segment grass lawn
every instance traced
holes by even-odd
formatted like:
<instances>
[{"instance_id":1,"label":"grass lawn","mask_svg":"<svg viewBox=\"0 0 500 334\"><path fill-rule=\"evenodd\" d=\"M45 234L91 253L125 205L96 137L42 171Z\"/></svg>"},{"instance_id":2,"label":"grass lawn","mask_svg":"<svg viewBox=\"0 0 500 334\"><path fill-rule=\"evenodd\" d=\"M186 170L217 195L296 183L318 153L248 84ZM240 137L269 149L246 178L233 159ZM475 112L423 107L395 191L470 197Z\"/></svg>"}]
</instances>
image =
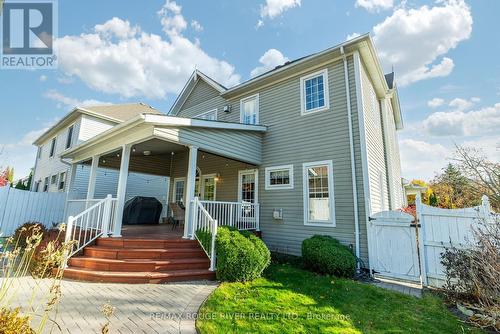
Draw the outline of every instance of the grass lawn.
<instances>
[{"instance_id":1,"label":"grass lawn","mask_svg":"<svg viewBox=\"0 0 500 334\"><path fill-rule=\"evenodd\" d=\"M273 264L267 269L265 277L249 283L224 283L210 296L202 307L196 325L201 333L423 333L481 333L481 331L465 326L447 310L440 299L429 294L419 299L354 281L322 276L289 265Z\"/></svg>"}]
</instances>

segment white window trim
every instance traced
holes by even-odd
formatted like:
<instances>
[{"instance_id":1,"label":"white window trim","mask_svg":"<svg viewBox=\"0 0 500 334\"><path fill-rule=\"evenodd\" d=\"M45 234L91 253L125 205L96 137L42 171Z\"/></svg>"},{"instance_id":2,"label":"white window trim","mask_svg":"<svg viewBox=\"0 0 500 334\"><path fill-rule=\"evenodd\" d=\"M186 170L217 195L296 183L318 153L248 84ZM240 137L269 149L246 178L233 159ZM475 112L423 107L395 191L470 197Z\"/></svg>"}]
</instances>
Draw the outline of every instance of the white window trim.
<instances>
[{"instance_id":1,"label":"white window trim","mask_svg":"<svg viewBox=\"0 0 500 334\"><path fill-rule=\"evenodd\" d=\"M293 189L294 187L294 177L293 164L289 164L291 165L286 165L267 167L265 169L265 190L272 190L289 189ZM289 177L290 183L287 185L271 185L270 182L270 173L274 171L278 171L281 170L288 170L289 172Z\"/></svg>"},{"instance_id":2,"label":"white window trim","mask_svg":"<svg viewBox=\"0 0 500 334\"><path fill-rule=\"evenodd\" d=\"M303 163L303 195L304 221L304 225L311 226L336 227L335 212L334 187L333 172L333 164L332 160L326 160L324 161L319 161L313 162ZM330 220L326 221L309 221L309 203L308 199L309 193L309 188L308 175L307 170L311 167L317 167L320 166L328 166L328 184L330 207Z\"/></svg>"},{"instance_id":3,"label":"white window trim","mask_svg":"<svg viewBox=\"0 0 500 334\"><path fill-rule=\"evenodd\" d=\"M51 139L49 149L49 158L53 158L56 154L57 144L57 136L56 136ZM52 143L54 143L54 149L52 153L52 150Z\"/></svg>"},{"instance_id":4,"label":"white window trim","mask_svg":"<svg viewBox=\"0 0 500 334\"><path fill-rule=\"evenodd\" d=\"M65 192L64 191L66 187L66 182L67 172L60 172L59 175L57 183L57 187L58 191L63 192ZM64 186L61 190L60 186L61 182L63 179L63 173L64 175Z\"/></svg>"},{"instance_id":5,"label":"white window trim","mask_svg":"<svg viewBox=\"0 0 500 334\"><path fill-rule=\"evenodd\" d=\"M176 186L177 182L179 182L183 181L184 183L184 191L182 197L182 203L186 204L185 203L185 199L186 183L186 178L184 177L180 177L178 178L174 178L173 184L172 199L175 203L176 199Z\"/></svg>"},{"instance_id":6,"label":"white window trim","mask_svg":"<svg viewBox=\"0 0 500 334\"><path fill-rule=\"evenodd\" d=\"M75 124L77 123L73 123L67 127L66 140L64 144L65 150L67 150L73 147L73 138L75 134ZM70 145L68 148L67 145L69 134L69 129L72 128L73 128L71 137L70 141Z\"/></svg>"},{"instance_id":7,"label":"white window trim","mask_svg":"<svg viewBox=\"0 0 500 334\"><path fill-rule=\"evenodd\" d=\"M213 109L212 109L208 111L201 113L195 116L194 118L198 118L198 119L202 116L210 113L214 113L215 111L215 121L217 120L217 116L218 110L217 108ZM207 119L202 119L205 120Z\"/></svg>"},{"instance_id":8,"label":"white window trim","mask_svg":"<svg viewBox=\"0 0 500 334\"><path fill-rule=\"evenodd\" d=\"M240 100L240 123L243 123L243 103L249 100L256 99L256 122L255 126L256 125L260 124L260 102L259 93L252 95L244 98Z\"/></svg>"},{"instance_id":9,"label":"white window trim","mask_svg":"<svg viewBox=\"0 0 500 334\"><path fill-rule=\"evenodd\" d=\"M300 78L300 88L301 110L301 115L307 115L322 111L329 110L330 106L329 101L329 92L328 75L328 71L325 67L325 69L309 74ZM314 109L306 110L305 91L304 93L305 85L305 81L312 78L316 77L321 75L323 76L324 92L325 106L316 108Z\"/></svg>"},{"instance_id":10,"label":"white window trim","mask_svg":"<svg viewBox=\"0 0 500 334\"><path fill-rule=\"evenodd\" d=\"M209 174L203 175L201 177L201 186L200 184L201 189L200 194L202 199L204 200L204 191L205 193L204 183L205 179L208 179L213 178L214 180L214 201L216 201L217 195L217 182L216 180L217 174L215 173L211 174Z\"/></svg>"},{"instance_id":11,"label":"white window trim","mask_svg":"<svg viewBox=\"0 0 500 334\"><path fill-rule=\"evenodd\" d=\"M259 182L258 175L258 169L249 169L245 170L239 170L238 173L238 202L242 202L242 196L241 191L242 193L242 187L241 183L243 175L248 174L254 173L255 177L255 203L258 203L258 186Z\"/></svg>"}]
</instances>

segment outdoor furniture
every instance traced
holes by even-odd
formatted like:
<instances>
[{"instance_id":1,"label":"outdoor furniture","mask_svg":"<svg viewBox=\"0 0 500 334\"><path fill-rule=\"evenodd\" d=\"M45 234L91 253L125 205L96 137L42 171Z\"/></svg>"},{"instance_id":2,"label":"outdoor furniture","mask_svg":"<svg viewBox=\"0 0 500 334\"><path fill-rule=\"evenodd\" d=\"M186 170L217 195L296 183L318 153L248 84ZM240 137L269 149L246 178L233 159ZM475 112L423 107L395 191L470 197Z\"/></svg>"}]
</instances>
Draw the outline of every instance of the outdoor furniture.
<instances>
[{"instance_id":1,"label":"outdoor furniture","mask_svg":"<svg viewBox=\"0 0 500 334\"><path fill-rule=\"evenodd\" d=\"M171 203L170 202L169 207L172 213L173 221L172 230L181 224L181 223L184 224L185 218L185 209L181 207L179 203Z\"/></svg>"}]
</instances>

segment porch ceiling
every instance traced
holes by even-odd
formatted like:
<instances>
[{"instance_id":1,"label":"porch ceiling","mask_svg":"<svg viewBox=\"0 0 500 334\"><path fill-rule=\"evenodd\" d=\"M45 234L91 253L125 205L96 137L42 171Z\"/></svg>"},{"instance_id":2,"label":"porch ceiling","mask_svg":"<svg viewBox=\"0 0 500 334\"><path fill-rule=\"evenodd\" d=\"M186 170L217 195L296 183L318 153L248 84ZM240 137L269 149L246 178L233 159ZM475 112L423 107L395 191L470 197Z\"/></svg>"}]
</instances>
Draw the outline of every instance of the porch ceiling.
<instances>
[{"instance_id":1,"label":"porch ceiling","mask_svg":"<svg viewBox=\"0 0 500 334\"><path fill-rule=\"evenodd\" d=\"M141 115L141 117L117 126L76 147L62 153L61 158L70 159L74 162L81 162L87 160L96 155L106 155L119 149L124 145L129 145L136 150L131 152L132 156L139 156L144 155L144 151L149 151L153 154L163 155L182 150L187 146L195 146L204 151L236 160L250 163L256 165L261 164L262 138L262 133L266 131L266 127L213 121L196 120L176 117L153 115Z\"/></svg>"}]
</instances>

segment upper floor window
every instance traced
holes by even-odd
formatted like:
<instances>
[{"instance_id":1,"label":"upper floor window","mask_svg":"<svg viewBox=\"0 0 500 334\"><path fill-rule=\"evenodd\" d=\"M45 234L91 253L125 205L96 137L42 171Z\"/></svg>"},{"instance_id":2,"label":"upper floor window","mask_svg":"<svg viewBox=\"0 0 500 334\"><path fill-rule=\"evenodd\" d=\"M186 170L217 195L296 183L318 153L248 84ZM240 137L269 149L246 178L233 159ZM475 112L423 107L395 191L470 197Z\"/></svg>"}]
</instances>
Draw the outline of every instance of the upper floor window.
<instances>
[{"instance_id":1,"label":"upper floor window","mask_svg":"<svg viewBox=\"0 0 500 334\"><path fill-rule=\"evenodd\" d=\"M42 150L42 146L39 146L37 152L37 159L40 159L41 158Z\"/></svg>"},{"instance_id":2,"label":"upper floor window","mask_svg":"<svg viewBox=\"0 0 500 334\"><path fill-rule=\"evenodd\" d=\"M65 148L67 149L71 147L72 145L72 141L74 129L74 125L71 125L68 129L67 135L66 144Z\"/></svg>"},{"instance_id":3,"label":"upper floor window","mask_svg":"<svg viewBox=\"0 0 500 334\"><path fill-rule=\"evenodd\" d=\"M64 191L66 180L66 172L61 172L59 176L58 190L60 191Z\"/></svg>"},{"instance_id":4,"label":"upper floor window","mask_svg":"<svg viewBox=\"0 0 500 334\"><path fill-rule=\"evenodd\" d=\"M47 192L48 191L49 183L49 177L45 177L44 182L43 188L43 192Z\"/></svg>"},{"instance_id":5,"label":"upper floor window","mask_svg":"<svg viewBox=\"0 0 500 334\"><path fill-rule=\"evenodd\" d=\"M248 124L255 125L259 123L259 95L257 94L252 96L245 98L240 101L240 122L244 124Z\"/></svg>"},{"instance_id":6,"label":"upper floor window","mask_svg":"<svg viewBox=\"0 0 500 334\"><path fill-rule=\"evenodd\" d=\"M301 100L301 113L306 114L318 111L329 109L329 102L328 75L327 68L318 72L300 78Z\"/></svg>"},{"instance_id":7,"label":"upper floor window","mask_svg":"<svg viewBox=\"0 0 500 334\"><path fill-rule=\"evenodd\" d=\"M54 137L51 142L50 151L49 157L53 157L55 152L56 141L56 137Z\"/></svg>"},{"instance_id":8,"label":"upper floor window","mask_svg":"<svg viewBox=\"0 0 500 334\"><path fill-rule=\"evenodd\" d=\"M196 116L194 117L198 119L209 120L217 120L217 109L213 109L213 110L208 111L200 114Z\"/></svg>"}]
</instances>

